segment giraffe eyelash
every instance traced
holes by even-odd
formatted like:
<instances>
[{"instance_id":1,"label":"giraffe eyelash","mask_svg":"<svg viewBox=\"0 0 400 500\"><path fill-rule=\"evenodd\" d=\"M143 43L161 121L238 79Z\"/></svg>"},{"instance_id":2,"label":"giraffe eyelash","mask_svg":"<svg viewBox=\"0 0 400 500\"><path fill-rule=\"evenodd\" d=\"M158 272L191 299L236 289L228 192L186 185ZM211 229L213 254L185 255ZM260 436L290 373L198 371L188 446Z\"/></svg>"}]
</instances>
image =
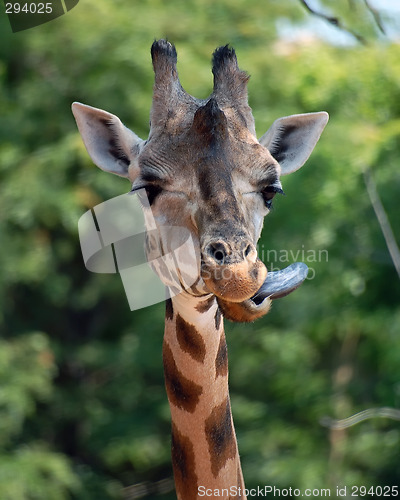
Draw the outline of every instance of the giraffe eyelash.
<instances>
[{"instance_id":1,"label":"giraffe eyelash","mask_svg":"<svg viewBox=\"0 0 400 500\"><path fill-rule=\"evenodd\" d=\"M148 202L150 206L154 203L156 197L162 192L163 188L157 185L153 184L139 184L135 186L134 183L132 187L132 188L129 193L129 194L133 194L141 190L145 190ZM139 199L140 197L140 192L139 194Z\"/></svg>"},{"instance_id":2,"label":"giraffe eyelash","mask_svg":"<svg viewBox=\"0 0 400 500\"><path fill-rule=\"evenodd\" d=\"M129 193L129 194L133 194L142 189L145 189L146 187L146 185L139 185L135 186L133 185Z\"/></svg>"},{"instance_id":3,"label":"giraffe eyelash","mask_svg":"<svg viewBox=\"0 0 400 500\"><path fill-rule=\"evenodd\" d=\"M276 182L268 186L261 191L261 192L266 208L270 210L274 207L272 201L276 194L280 194L285 195L285 194L279 181L276 181Z\"/></svg>"}]
</instances>

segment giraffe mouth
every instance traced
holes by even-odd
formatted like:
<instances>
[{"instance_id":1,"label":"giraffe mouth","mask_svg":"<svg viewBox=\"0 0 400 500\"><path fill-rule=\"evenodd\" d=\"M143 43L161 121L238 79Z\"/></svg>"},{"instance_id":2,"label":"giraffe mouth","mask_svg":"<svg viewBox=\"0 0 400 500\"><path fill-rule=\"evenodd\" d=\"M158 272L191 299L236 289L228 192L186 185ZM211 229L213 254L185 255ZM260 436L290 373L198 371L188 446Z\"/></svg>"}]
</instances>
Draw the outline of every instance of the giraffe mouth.
<instances>
[{"instance_id":1,"label":"giraffe mouth","mask_svg":"<svg viewBox=\"0 0 400 500\"><path fill-rule=\"evenodd\" d=\"M281 270L269 272L264 282L256 294L250 298L256 305L260 305L265 299L276 299L281 298L289 294L298 288L303 283L306 278L308 273L308 269L307 265L301 262L296 262Z\"/></svg>"},{"instance_id":2,"label":"giraffe mouth","mask_svg":"<svg viewBox=\"0 0 400 500\"><path fill-rule=\"evenodd\" d=\"M263 283L256 293L248 299L238 303L228 301L221 297L217 297L218 304L225 318L237 322L250 322L263 316L269 311L272 300L286 296L298 288L306 278L308 273L308 268L306 264L299 262L290 265L286 268L279 271L269 272Z\"/></svg>"}]
</instances>

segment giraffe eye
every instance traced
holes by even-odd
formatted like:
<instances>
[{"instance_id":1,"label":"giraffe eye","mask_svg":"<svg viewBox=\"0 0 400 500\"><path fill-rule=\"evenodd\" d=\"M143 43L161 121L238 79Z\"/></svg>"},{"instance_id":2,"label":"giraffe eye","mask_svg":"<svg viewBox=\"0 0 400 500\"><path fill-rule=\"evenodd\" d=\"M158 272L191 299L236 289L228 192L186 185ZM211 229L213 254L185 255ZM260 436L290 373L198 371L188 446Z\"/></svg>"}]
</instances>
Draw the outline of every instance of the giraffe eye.
<instances>
[{"instance_id":1,"label":"giraffe eye","mask_svg":"<svg viewBox=\"0 0 400 500\"><path fill-rule=\"evenodd\" d=\"M275 196L277 193L281 194L285 194L279 182L274 184L270 185L265 188L261 191L266 208L270 210L274 207L272 201Z\"/></svg>"},{"instance_id":2,"label":"giraffe eye","mask_svg":"<svg viewBox=\"0 0 400 500\"><path fill-rule=\"evenodd\" d=\"M162 188L156 185L148 184L150 185L145 186L146 193L149 201L149 203L151 206L154 202L157 196L161 193L162 189Z\"/></svg>"},{"instance_id":3,"label":"giraffe eye","mask_svg":"<svg viewBox=\"0 0 400 500\"><path fill-rule=\"evenodd\" d=\"M156 197L161 193L162 189L160 186L153 184L140 184L138 185L133 187L130 193L134 193L142 189L144 189L146 192L147 197L150 205L152 205Z\"/></svg>"}]
</instances>

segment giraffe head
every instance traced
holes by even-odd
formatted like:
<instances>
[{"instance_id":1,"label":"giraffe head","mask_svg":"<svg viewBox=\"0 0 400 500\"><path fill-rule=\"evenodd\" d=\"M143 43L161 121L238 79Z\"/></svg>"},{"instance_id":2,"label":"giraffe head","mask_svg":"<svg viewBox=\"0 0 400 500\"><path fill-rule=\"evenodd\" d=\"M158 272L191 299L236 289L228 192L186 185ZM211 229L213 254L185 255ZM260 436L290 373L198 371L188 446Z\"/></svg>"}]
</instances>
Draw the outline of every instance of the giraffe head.
<instances>
[{"instance_id":1,"label":"giraffe head","mask_svg":"<svg viewBox=\"0 0 400 500\"><path fill-rule=\"evenodd\" d=\"M210 292L216 296L224 313L228 318L239 321L249 321L264 314L269 308L269 297L284 295L298 286L306 276L293 277L293 269L274 277L257 256L256 244L260 235L264 218L270 211L274 195L283 193L279 176L293 172L302 166L311 153L327 122L329 116L324 112L290 116L278 119L260 140L256 138L254 121L247 99L248 75L239 69L234 50L226 46L215 50L213 58L214 89L208 99L200 100L189 95L181 86L177 71L177 55L174 46L165 40L155 41L151 50L155 79L149 138L145 142L123 125L117 117L105 111L77 103L73 103L73 110L82 138L93 161L102 169L130 179L133 191L145 188L157 227L183 226L190 231L199 257L198 275L195 285L187 292L195 294ZM276 291L270 293L271 285Z\"/></svg>"}]
</instances>

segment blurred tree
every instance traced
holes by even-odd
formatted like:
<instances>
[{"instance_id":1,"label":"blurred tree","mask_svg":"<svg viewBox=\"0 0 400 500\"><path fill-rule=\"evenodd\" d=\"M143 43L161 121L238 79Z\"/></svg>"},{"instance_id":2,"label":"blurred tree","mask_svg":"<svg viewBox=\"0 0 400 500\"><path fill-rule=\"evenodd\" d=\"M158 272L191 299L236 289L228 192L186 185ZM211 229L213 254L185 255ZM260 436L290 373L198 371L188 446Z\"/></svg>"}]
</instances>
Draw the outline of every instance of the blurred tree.
<instances>
[{"instance_id":1,"label":"blurred tree","mask_svg":"<svg viewBox=\"0 0 400 500\"><path fill-rule=\"evenodd\" d=\"M380 35L386 35L385 23L390 23L390 19L385 14L375 7L367 0L353 0L349 1L341 0L334 3L329 0L321 0L321 9L313 7L309 0L298 0L309 13L323 20L333 26L350 34L359 43L366 44L370 39L374 40Z\"/></svg>"},{"instance_id":2,"label":"blurred tree","mask_svg":"<svg viewBox=\"0 0 400 500\"><path fill-rule=\"evenodd\" d=\"M324 417L341 419L370 407L400 407L400 285L364 184L363 171L369 168L398 242L399 229L400 68L397 43L372 43L379 28L368 10L360 15L362 2L348 2L359 14L345 11L345 2L321 2L319 7L371 42L365 46L332 47L315 39L288 42L279 37L279 19L301 24L309 16L300 1L163 1L85 0L65 16L34 29L12 35L5 17L0 18L0 306L0 496L1 500L137 498L143 490L151 498L171 487L171 471L169 453L169 412L163 386L161 355L163 304L130 314L119 278L114 275L94 275L85 270L79 248L77 221L86 210L129 189L122 179L103 174L93 166L81 142L69 108L74 99L110 110L141 136L146 137L153 77L148 49L154 37L167 36L177 44L182 84L194 95L206 98L211 88L210 55L216 46L230 42L236 48L241 66L252 74L249 89L259 135L280 115L326 109L332 120L306 167L282 181L287 196L276 201L276 210L268 217L259 249L269 268L287 266L287 261L304 260L310 267L310 278L297 293L275 304L269 316L253 325L229 325L227 334L230 351L232 404L248 486L271 484L303 488L399 483L399 424L389 419L373 419L344 430L323 427ZM175 498L171 491L162 498Z\"/></svg>"}]
</instances>

